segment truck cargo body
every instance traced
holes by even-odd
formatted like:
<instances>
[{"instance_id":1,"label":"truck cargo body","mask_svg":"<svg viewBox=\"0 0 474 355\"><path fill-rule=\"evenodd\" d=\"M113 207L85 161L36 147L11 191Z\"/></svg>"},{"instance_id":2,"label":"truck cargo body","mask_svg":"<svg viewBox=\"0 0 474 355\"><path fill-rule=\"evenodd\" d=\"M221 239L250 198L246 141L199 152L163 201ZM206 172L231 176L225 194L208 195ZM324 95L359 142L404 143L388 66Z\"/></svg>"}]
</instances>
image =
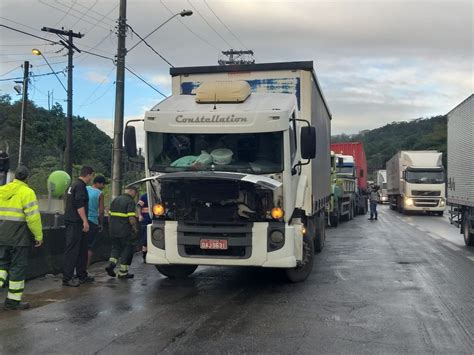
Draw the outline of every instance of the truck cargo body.
<instances>
[{"instance_id":1,"label":"truck cargo body","mask_svg":"<svg viewBox=\"0 0 474 355\"><path fill-rule=\"evenodd\" d=\"M367 188L367 163L364 149L362 143L358 142L347 142L343 143L331 143L331 150L340 155L346 155L354 157L357 188L354 214L366 215L368 209Z\"/></svg>"},{"instance_id":2,"label":"truck cargo body","mask_svg":"<svg viewBox=\"0 0 474 355\"><path fill-rule=\"evenodd\" d=\"M387 192L391 209L397 210L400 212L409 211L432 212L442 216L446 204L445 195L445 173L442 164L442 153L435 151L400 151L391 158L386 164L387 178Z\"/></svg>"},{"instance_id":3,"label":"truck cargo body","mask_svg":"<svg viewBox=\"0 0 474 355\"><path fill-rule=\"evenodd\" d=\"M447 181L447 202L450 207L450 222L461 228L459 229L463 235L466 245L470 246L474 246L474 162L473 158L474 150L474 95L471 95L465 100L448 113L448 121L447 126L448 130L447 161L448 166Z\"/></svg>"},{"instance_id":4,"label":"truck cargo body","mask_svg":"<svg viewBox=\"0 0 474 355\"><path fill-rule=\"evenodd\" d=\"M380 198L379 202L383 204L389 202L388 200L387 187L387 174L386 170L377 170L376 173L376 184L379 188L379 192Z\"/></svg>"},{"instance_id":5,"label":"truck cargo body","mask_svg":"<svg viewBox=\"0 0 474 355\"><path fill-rule=\"evenodd\" d=\"M301 281L309 275L307 268L312 266L314 250L320 251L324 245L325 212L330 196L330 113L319 86L311 62L291 62L247 65L171 68L173 96L159 104L145 114L145 123L147 154L146 164L150 202L167 204L164 216L155 217L148 227L148 244L147 263L155 264L160 272L170 276L197 265L225 265L285 268L291 281ZM153 162L166 146L167 135L171 135L171 144L180 149L190 146L190 154L206 160L211 145L232 152L226 163L216 163L214 152L210 153L214 162L204 172L201 165L193 165L193 171L175 169L178 163L174 161L164 170ZM247 83L252 93L242 102L217 102L199 103L196 93L201 94L205 85L218 82ZM310 160L303 159L303 129L309 124L315 128L316 157ZM274 208L280 208L284 214L278 218L273 217ZM242 161L248 161L244 166L237 165ZM308 253L310 239L312 252Z\"/></svg>"}]
</instances>

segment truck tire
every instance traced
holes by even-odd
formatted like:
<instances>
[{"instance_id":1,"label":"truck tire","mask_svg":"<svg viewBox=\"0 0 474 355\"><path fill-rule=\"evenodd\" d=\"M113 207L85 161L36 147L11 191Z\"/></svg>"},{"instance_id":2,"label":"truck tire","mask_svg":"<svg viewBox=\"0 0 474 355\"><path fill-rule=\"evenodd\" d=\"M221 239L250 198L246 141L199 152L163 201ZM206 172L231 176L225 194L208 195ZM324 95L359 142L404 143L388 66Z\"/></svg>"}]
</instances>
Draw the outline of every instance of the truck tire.
<instances>
[{"instance_id":1,"label":"truck tire","mask_svg":"<svg viewBox=\"0 0 474 355\"><path fill-rule=\"evenodd\" d=\"M334 213L336 214L331 214L329 217L331 227L337 228L336 227L338 226L340 218L340 211L339 209Z\"/></svg>"},{"instance_id":2,"label":"truck tire","mask_svg":"<svg viewBox=\"0 0 474 355\"><path fill-rule=\"evenodd\" d=\"M325 221L323 218L315 216L316 221L315 222L316 227L316 231L314 239L314 252L319 254L322 250L324 246L325 242L325 236L326 228Z\"/></svg>"},{"instance_id":3,"label":"truck tire","mask_svg":"<svg viewBox=\"0 0 474 355\"><path fill-rule=\"evenodd\" d=\"M304 281L308 278L312 271L314 260L314 242L307 233L303 238L303 259L301 263L294 268L285 269L285 275L288 281L292 283L296 283Z\"/></svg>"},{"instance_id":4,"label":"truck tire","mask_svg":"<svg viewBox=\"0 0 474 355\"><path fill-rule=\"evenodd\" d=\"M155 265L156 269L162 274L166 276L171 279L174 279L185 278L190 275L196 270L198 266L196 265Z\"/></svg>"},{"instance_id":5,"label":"truck tire","mask_svg":"<svg viewBox=\"0 0 474 355\"><path fill-rule=\"evenodd\" d=\"M469 218L469 214L466 212L463 217L463 222L462 227L464 239L466 246L474 246L474 233L470 233L469 231L470 227Z\"/></svg>"}]
</instances>

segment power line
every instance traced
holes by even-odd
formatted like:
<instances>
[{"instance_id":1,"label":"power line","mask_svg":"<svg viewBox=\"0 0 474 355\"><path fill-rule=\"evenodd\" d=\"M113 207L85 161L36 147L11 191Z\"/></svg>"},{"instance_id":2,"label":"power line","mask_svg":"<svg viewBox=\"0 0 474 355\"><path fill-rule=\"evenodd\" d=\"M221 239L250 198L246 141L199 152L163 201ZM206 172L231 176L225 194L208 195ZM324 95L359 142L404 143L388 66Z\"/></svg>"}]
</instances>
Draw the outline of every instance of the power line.
<instances>
[{"instance_id":1,"label":"power line","mask_svg":"<svg viewBox=\"0 0 474 355\"><path fill-rule=\"evenodd\" d=\"M230 47L228 48L232 48L232 45L216 30L207 20L197 9L191 2L192 1L188 0L187 1L189 4L204 21L211 29L214 32Z\"/></svg>"},{"instance_id":2,"label":"power line","mask_svg":"<svg viewBox=\"0 0 474 355\"><path fill-rule=\"evenodd\" d=\"M15 24L18 25L25 27L34 31L36 31L41 32L38 29L31 26L27 25L24 24L10 19L2 16L0 16L0 19L2 19Z\"/></svg>"},{"instance_id":3,"label":"power line","mask_svg":"<svg viewBox=\"0 0 474 355\"><path fill-rule=\"evenodd\" d=\"M107 19L111 22L114 23L116 22L116 19L113 19L108 16L120 5L118 4L117 4L108 12L105 15L97 11L88 9L88 11L93 12L95 13L101 17L100 21ZM77 6L84 8L86 8L86 6L81 4L82 3L78 3Z\"/></svg>"},{"instance_id":4,"label":"power line","mask_svg":"<svg viewBox=\"0 0 474 355\"><path fill-rule=\"evenodd\" d=\"M45 5L63 13L66 12L62 9L47 3L43 0L39 0L39 2ZM94 23L86 19L83 19L81 20L92 25L96 25L101 28L107 30L109 29L105 27ZM68 15L71 16L77 19L77 18L81 18L80 17L71 13ZM93 18L93 17L89 15L89 17L95 21L99 20L97 18ZM77 10L74 11L78 12L81 15L85 14L84 13Z\"/></svg>"},{"instance_id":5,"label":"power line","mask_svg":"<svg viewBox=\"0 0 474 355\"><path fill-rule=\"evenodd\" d=\"M85 99L81 105L79 105L78 109L79 109L87 104L86 103L97 91L109 78L115 68L116 67L112 67L112 68L108 74L106 76L96 87L86 99Z\"/></svg>"},{"instance_id":6,"label":"power line","mask_svg":"<svg viewBox=\"0 0 474 355\"><path fill-rule=\"evenodd\" d=\"M71 5L67 11L61 18L60 20L55 23L52 27L54 27L54 28L58 26L58 24L60 24L69 14L71 10L77 2L77 0L73 0L73 3L72 1Z\"/></svg>"},{"instance_id":7,"label":"power line","mask_svg":"<svg viewBox=\"0 0 474 355\"><path fill-rule=\"evenodd\" d=\"M4 76L22 67L20 66L16 66L16 67L3 74L0 75L0 77Z\"/></svg>"},{"instance_id":8,"label":"power line","mask_svg":"<svg viewBox=\"0 0 474 355\"><path fill-rule=\"evenodd\" d=\"M25 34L29 36L33 37L49 42L53 44L60 44L59 42L53 41L46 38L29 33L28 32L17 29L3 24L0 24L0 27L3 27L20 33Z\"/></svg>"},{"instance_id":9,"label":"power line","mask_svg":"<svg viewBox=\"0 0 474 355\"><path fill-rule=\"evenodd\" d=\"M219 48L201 36L194 31L184 22L180 19L178 17L178 21L191 33L197 38L211 47L215 49L220 52L222 49ZM173 11L165 4L163 0L160 0L160 2L166 9L170 14L173 14Z\"/></svg>"},{"instance_id":10,"label":"power line","mask_svg":"<svg viewBox=\"0 0 474 355\"><path fill-rule=\"evenodd\" d=\"M226 24L227 23L223 22L213 9L210 6L207 2L207 0L204 0L204 3L217 19L228 31L240 44L243 48L248 49L243 43L234 33Z\"/></svg>"},{"instance_id":11,"label":"power line","mask_svg":"<svg viewBox=\"0 0 474 355\"><path fill-rule=\"evenodd\" d=\"M169 65L169 66L174 67L171 63L158 52L141 36L129 25L127 25L136 36L146 45L156 54Z\"/></svg>"},{"instance_id":12,"label":"power line","mask_svg":"<svg viewBox=\"0 0 474 355\"><path fill-rule=\"evenodd\" d=\"M125 67L126 70L130 72L130 73L136 77L148 86L157 92L164 97L166 98L169 97L157 89L149 83L139 75L137 74L132 70L128 67Z\"/></svg>"},{"instance_id":13,"label":"power line","mask_svg":"<svg viewBox=\"0 0 474 355\"><path fill-rule=\"evenodd\" d=\"M77 13L82 16L86 17L96 22L97 18L98 17L93 16L89 13L88 8L87 6L83 5L76 1L72 9L73 12ZM115 24L116 20L105 17L100 13L96 11L90 11L92 12L96 12L100 17L104 17L101 20L101 21L105 19L109 21L110 23L105 23L103 24L108 25L111 23ZM56 3L63 7L67 8L69 5L62 2L58 0L55 0ZM74 7L77 5L87 10L85 11L81 11ZM73 14L69 14L75 18L79 18L79 17Z\"/></svg>"},{"instance_id":14,"label":"power line","mask_svg":"<svg viewBox=\"0 0 474 355\"><path fill-rule=\"evenodd\" d=\"M31 75L29 76L30 78L46 76L51 75L56 75L62 73L64 73L64 71L59 71L55 72L51 72L43 74ZM0 79L0 81L10 81L23 79L23 77L13 77L15 78Z\"/></svg>"}]
</instances>

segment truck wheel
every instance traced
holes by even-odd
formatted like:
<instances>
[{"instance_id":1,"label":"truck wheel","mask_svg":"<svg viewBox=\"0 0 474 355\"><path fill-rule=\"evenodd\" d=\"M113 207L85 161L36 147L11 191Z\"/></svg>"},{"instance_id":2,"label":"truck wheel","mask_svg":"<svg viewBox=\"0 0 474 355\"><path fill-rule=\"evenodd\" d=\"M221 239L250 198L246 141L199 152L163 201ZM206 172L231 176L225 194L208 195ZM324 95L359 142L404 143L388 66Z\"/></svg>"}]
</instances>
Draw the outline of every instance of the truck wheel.
<instances>
[{"instance_id":1,"label":"truck wheel","mask_svg":"<svg viewBox=\"0 0 474 355\"><path fill-rule=\"evenodd\" d=\"M340 217L340 213L339 210L338 210L336 215L330 215L329 220L330 218L330 223L331 227L335 227L336 228L338 226Z\"/></svg>"},{"instance_id":2,"label":"truck wheel","mask_svg":"<svg viewBox=\"0 0 474 355\"><path fill-rule=\"evenodd\" d=\"M463 229L463 233L464 239L466 246L474 246L474 234L469 232L470 226L469 218L469 214L466 212L463 217L463 226L462 224Z\"/></svg>"},{"instance_id":3,"label":"truck wheel","mask_svg":"<svg viewBox=\"0 0 474 355\"><path fill-rule=\"evenodd\" d=\"M171 279L184 278L190 275L196 270L198 266L196 265L155 265L156 269L162 274L166 276Z\"/></svg>"},{"instance_id":4,"label":"truck wheel","mask_svg":"<svg viewBox=\"0 0 474 355\"><path fill-rule=\"evenodd\" d=\"M356 214L356 209L355 205L351 205L348 216L348 219L349 221L354 219L354 217Z\"/></svg>"},{"instance_id":5,"label":"truck wheel","mask_svg":"<svg viewBox=\"0 0 474 355\"><path fill-rule=\"evenodd\" d=\"M285 275L289 282L295 283L305 281L312 271L314 260L314 244L308 234L303 237L303 260L294 268L285 269Z\"/></svg>"},{"instance_id":6,"label":"truck wheel","mask_svg":"<svg viewBox=\"0 0 474 355\"><path fill-rule=\"evenodd\" d=\"M322 250L324 246L325 242L325 232L326 228L324 219L320 217L319 216L316 220L316 231L314 239L314 249L315 253L320 253Z\"/></svg>"}]
</instances>

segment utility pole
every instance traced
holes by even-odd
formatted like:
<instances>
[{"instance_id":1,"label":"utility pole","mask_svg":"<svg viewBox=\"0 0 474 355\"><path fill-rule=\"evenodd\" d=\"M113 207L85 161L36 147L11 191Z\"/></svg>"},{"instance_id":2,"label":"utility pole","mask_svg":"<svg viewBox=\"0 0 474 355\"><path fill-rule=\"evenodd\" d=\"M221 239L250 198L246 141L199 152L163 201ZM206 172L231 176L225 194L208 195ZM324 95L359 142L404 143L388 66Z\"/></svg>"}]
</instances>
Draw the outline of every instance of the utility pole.
<instances>
[{"instance_id":1,"label":"utility pole","mask_svg":"<svg viewBox=\"0 0 474 355\"><path fill-rule=\"evenodd\" d=\"M28 92L29 70L29 61L25 61L24 64L23 88L22 95L22 109L21 113L20 134L20 138L18 156L18 166L22 165L23 161L22 159L23 153L23 148L25 137L25 131L27 108Z\"/></svg>"},{"instance_id":2,"label":"utility pole","mask_svg":"<svg viewBox=\"0 0 474 355\"><path fill-rule=\"evenodd\" d=\"M125 63L126 50L125 46L126 32L127 28L126 23L126 0L120 0L120 6L118 24L118 43L116 61L117 66L116 77L116 90L115 105L114 128L113 147L112 170L112 199L120 195L122 186L122 162L123 140L124 115Z\"/></svg>"},{"instance_id":3,"label":"utility pole","mask_svg":"<svg viewBox=\"0 0 474 355\"><path fill-rule=\"evenodd\" d=\"M65 165L65 171L72 177L72 152L73 142L72 127L73 105L73 58L74 50L80 53L80 51L73 43L73 38L82 38L84 34L72 32L72 30L66 31L63 29L55 29L46 27L42 27L42 31L53 33L57 34L61 39L59 42L68 50L68 72L67 95L67 111L66 134ZM62 36L68 36L66 38Z\"/></svg>"}]
</instances>

